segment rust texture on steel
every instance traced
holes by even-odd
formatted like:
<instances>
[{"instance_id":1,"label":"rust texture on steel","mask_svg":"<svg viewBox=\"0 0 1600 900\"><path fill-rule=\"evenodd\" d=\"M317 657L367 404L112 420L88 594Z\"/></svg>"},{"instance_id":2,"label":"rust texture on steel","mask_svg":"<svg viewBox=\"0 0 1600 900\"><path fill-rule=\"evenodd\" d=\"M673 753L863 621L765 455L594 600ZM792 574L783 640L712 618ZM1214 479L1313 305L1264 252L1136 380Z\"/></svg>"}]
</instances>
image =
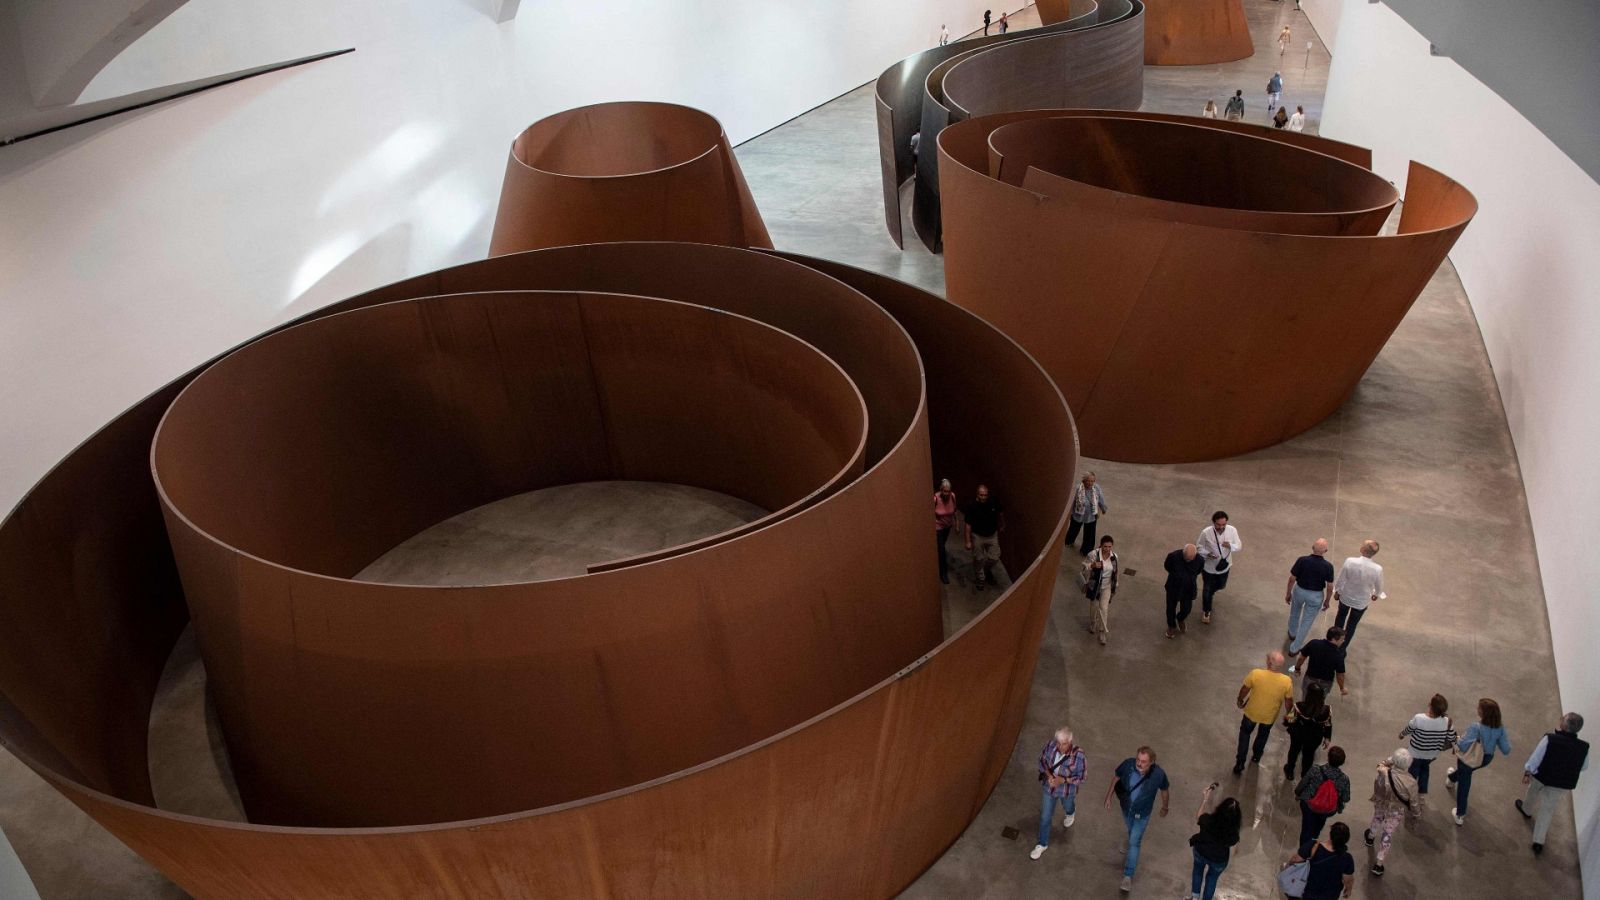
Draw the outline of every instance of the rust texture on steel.
<instances>
[{"instance_id":1,"label":"rust texture on steel","mask_svg":"<svg viewBox=\"0 0 1600 900\"><path fill-rule=\"evenodd\" d=\"M1397 233L1378 233L1396 201L1392 187L1359 164L1370 158L1357 148L1311 136L1197 118L1092 110L1039 110L973 118L941 134L948 298L1016 336L1054 377L1075 413L1086 455L1132 462L1177 462L1221 458L1275 444L1316 425L1344 402L1477 210L1468 190L1425 166L1413 162Z\"/></svg>"},{"instance_id":2,"label":"rust texture on steel","mask_svg":"<svg viewBox=\"0 0 1600 900\"><path fill-rule=\"evenodd\" d=\"M886 226L897 246L904 247L902 189L912 180L911 215L917 235L932 251L940 248L938 133L950 123L974 115L1041 105L1060 105L1137 109L1143 89L1142 45L1143 7L1140 0L1055 0L1042 28L976 38L922 51L893 65L881 74L875 85L880 162ZM911 136L920 133L920 154L912 155Z\"/></svg>"},{"instance_id":3,"label":"rust texture on steel","mask_svg":"<svg viewBox=\"0 0 1600 900\"><path fill-rule=\"evenodd\" d=\"M680 241L763 248L773 245L721 124L704 111L668 103L630 101L606 103L566 110L536 122L520 134L512 144L490 244L490 256L555 246L608 241Z\"/></svg>"},{"instance_id":4,"label":"rust texture on steel","mask_svg":"<svg viewBox=\"0 0 1600 900\"><path fill-rule=\"evenodd\" d=\"M1144 0L1146 8L1143 52L1145 63L1151 65L1202 65L1234 61L1250 57L1254 50L1242 0Z\"/></svg>"},{"instance_id":5,"label":"rust texture on steel","mask_svg":"<svg viewBox=\"0 0 1600 900\"><path fill-rule=\"evenodd\" d=\"M505 255L411 279L320 310L188 373L107 425L56 467L0 526L0 741L65 795L194 895L203 898L407 897L892 896L919 875L970 823L1011 759L1055 582L1077 444L1063 396L1023 348L971 313L892 279L820 260L704 244L641 243L567 247ZM669 477L753 498L776 512L752 527L592 575L527 583L438 589L359 582L348 576L410 530L501 494L577 478ZM164 660L191 613L251 823L216 821L154 808L146 765L147 719ZM1014 581L973 621L944 637L926 498L936 475L989 484L1008 506L1003 552Z\"/></svg>"}]
</instances>

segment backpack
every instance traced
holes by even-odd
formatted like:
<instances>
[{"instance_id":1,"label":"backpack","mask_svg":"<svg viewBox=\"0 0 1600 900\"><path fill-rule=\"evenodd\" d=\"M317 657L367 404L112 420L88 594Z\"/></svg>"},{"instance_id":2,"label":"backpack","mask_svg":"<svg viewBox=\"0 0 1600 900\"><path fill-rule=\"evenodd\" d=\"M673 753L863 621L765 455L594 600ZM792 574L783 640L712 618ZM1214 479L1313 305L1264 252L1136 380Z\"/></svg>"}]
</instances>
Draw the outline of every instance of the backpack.
<instances>
[{"instance_id":1,"label":"backpack","mask_svg":"<svg viewBox=\"0 0 1600 900\"><path fill-rule=\"evenodd\" d=\"M1339 800L1337 787L1332 779L1325 777L1313 795L1307 802L1307 806L1312 812L1325 815L1333 813L1337 809Z\"/></svg>"}]
</instances>

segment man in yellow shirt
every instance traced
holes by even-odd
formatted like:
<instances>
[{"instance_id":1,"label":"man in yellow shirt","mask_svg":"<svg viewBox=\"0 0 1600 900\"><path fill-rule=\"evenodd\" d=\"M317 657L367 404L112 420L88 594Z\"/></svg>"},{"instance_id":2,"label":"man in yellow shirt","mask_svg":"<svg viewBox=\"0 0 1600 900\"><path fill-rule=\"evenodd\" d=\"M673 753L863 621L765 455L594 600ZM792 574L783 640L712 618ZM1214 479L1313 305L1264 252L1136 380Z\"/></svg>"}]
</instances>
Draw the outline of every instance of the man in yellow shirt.
<instances>
[{"instance_id":1,"label":"man in yellow shirt","mask_svg":"<svg viewBox=\"0 0 1600 900\"><path fill-rule=\"evenodd\" d=\"M1277 718L1280 706L1286 714L1292 709L1294 691L1292 679L1281 671L1286 660L1280 651L1274 650L1267 655L1265 668L1255 668L1245 677L1237 698L1237 704L1243 711L1239 733L1236 761L1232 774L1239 775L1244 771L1247 748L1252 749L1251 762L1259 764L1269 736L1271 726ZM1250 747L1252 729L1255 733L1253 748Z\"/></svg>"}]
</instances>

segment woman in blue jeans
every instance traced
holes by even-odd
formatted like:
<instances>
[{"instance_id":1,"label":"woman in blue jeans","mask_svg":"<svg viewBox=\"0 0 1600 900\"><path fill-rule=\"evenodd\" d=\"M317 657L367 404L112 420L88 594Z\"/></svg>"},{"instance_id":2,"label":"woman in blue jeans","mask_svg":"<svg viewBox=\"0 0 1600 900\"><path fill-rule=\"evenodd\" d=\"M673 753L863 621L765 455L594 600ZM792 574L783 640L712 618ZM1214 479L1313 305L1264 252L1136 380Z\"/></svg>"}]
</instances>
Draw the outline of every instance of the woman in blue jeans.
<instances>
[{"instance_id":1,"label":"woman in blue jeans","mask_svg":"<svg viewBox=\"0 0 1600 900\"><path fill-rule=\"evenodd\" d=\"M1454 787L1457 803L1451 813L1457 826L1464 826L1473 774L1477 770L1489 765L1497 752L1501 755L1510 754L1511 746L1504 729L1501 710L1496 701L1483 697L1478 704L1479 722L1470 726L1455 749L1459 756L1468 752L1475 743L1482 745L1483 757L1478 766L1468 766L1463 759L1458 758L1456 765L1447 771L1447 787Z\"/></svg>"},{"instance_id":2,"label":"woman in blue jeans","mask_svg":"<svg viewBox=\"0 0 1600 900\"><path fill-rule=\"evenodd\" d=\"M1228 866L1232 847L1238 843L1242 819L1241 807L1233 797L1223 799L1213 814L1205 812L1216 787L1214 783L1205 789L1196 819L1199 830L1190 840L1194 860L1193 864L1190 900L1213 900L1219 876Z\"/></svg>"}]
</instances>

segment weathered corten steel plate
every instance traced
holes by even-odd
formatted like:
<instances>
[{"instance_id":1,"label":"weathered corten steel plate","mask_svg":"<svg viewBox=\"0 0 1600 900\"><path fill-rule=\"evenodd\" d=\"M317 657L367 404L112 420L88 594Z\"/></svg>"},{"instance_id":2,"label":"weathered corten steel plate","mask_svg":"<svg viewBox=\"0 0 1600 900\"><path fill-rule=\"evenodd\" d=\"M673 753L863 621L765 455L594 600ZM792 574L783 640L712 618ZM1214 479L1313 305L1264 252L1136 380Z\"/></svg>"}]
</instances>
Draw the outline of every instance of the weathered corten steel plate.
<instances>
[{"instance_id":1,"label":"weathered corten steel plate","mask_svg":"<svg viewBox=\"0 0 1600 900\"><path fill-rule=\"evenodd\" d=\"M538 121L521 133L512 144L490 246L490 255L565 245L607 241L665 240L770 248L772 243L720 122L703 111L668 103L629 101L599 104L567 110Z\"/></svg>"},{"instance_id":2,"label":"weathered corten steel plate","mask_svg":"<svg viewBox=\"0 0 1600 900\"><path fill-rule=\"evenodd\" d=\"M1227 62L1251 57L1254 49L1242 0L1145 0L1144 63L1151 65L1200 65Z\"/></svg>"},{"instance_id":3,"label":"weathered corten steel plate","mask_svg":"<svg viewBox=\"0 0 1600 900\"><path fill-rule=\"evenodd\" d=\"M197 897L892 896L961 834L994 786L1014 749L1055 579L1077 447L1072 421L1058 389L1022 348L972 314L901 282L820 260L696 244L606 244L511 254L412 279L323 309L184 376L109 424L55 468L0 527L0 737L13 753ZM456 589L362 583L349 575L408 529L496 495L563 480L637 475L707 482L779 509L767 521L636 564L570 579ZM169 650L191 612L253 823L214 821L153 808L145 755L150 701ZM1008 506L1004 559L1016 580L962 630L944 639L925 497L935 474L991 485Z\"/></svg>"},{"instance_id":4,"label":"weathered corten steel plate","mask_svg":"<svg viewBox=\"0 0 1600 900\"><path fill-rule=\"evenodd\" d=\"M943 166L948 297L1018 338L1054 376L1072 406L1089 456L1135 462L1175 462L1221 458L1278 443L1321 422L1347 398L1477 209L1472 193L1441 174L1413 162L1397 233L1377 233L1395 201L1393 188L1359 165L1370 158L1358 148L1307 135L1197 118L1094 110L1039 110L974 118L944 130L938 143Z\"/></svg>"},{"instance_id":5,"label":"weathered corten steel plate","mask_svg":"<svg viewBox=\"0 0 1600 900\"><path fill-rule=\"evenodd\" d=\"M1039 106L1078 106L1136 109L1141 103L1143 86L1141 54L1143 7L1140 0L1055 0L1060 16L1047 19L1044 28L980 37L922 51L895 64L881 74L875 85L880 159L886 223L893 241L903 248L901 187L914 177L912 215L919 238L936 253L940 246L937 136L943 127L972 115ZM912 134L920 133L920 154L915 158L910 147Z\"/></svg>"}]
</instances>

